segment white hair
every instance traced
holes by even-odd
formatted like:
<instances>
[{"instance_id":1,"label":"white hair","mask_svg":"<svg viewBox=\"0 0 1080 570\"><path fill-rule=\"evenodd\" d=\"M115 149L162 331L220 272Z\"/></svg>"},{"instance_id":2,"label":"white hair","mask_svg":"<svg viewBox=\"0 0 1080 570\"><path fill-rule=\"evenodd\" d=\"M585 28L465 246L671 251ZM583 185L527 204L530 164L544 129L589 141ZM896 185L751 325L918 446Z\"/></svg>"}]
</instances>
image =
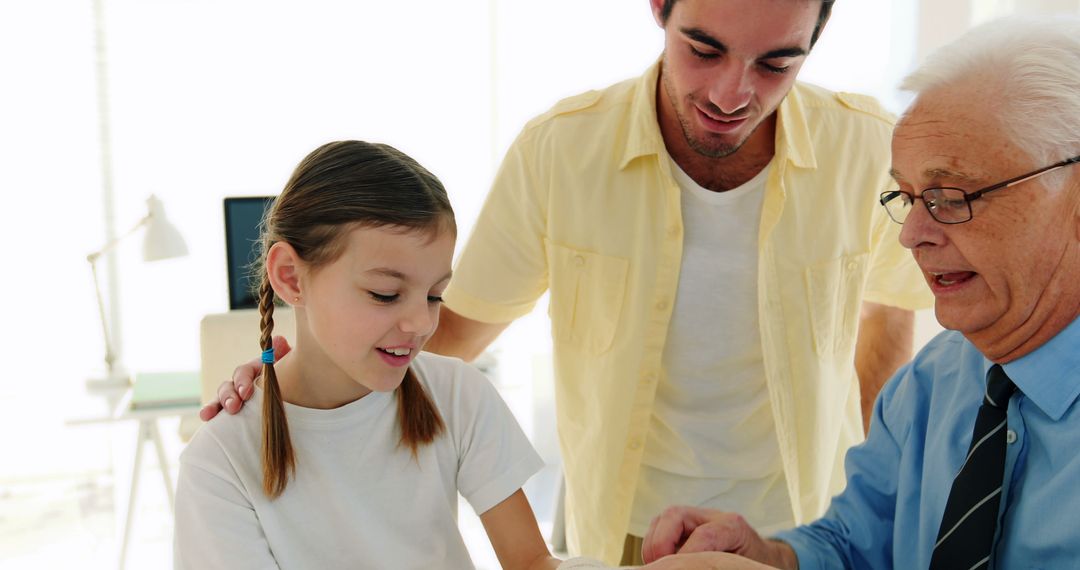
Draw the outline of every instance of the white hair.
<instances>
[{"instance_id":1,"label":"white hair","mask_svg":"<svg viewBox=\"0 0 1080 570\"><path fill-rule=\"evenodd\" d=\"M1014 119L1001 121L1006 133L1037 162L1048 165L1080 154L1080 18L1058 15L1050 17L1011 17L995 20L972 29L958 39L934 52L913 72L903 80L900 89L920 94L978 74L993 73L998 82L985 87L997 91L1003 106ZM1047 186L1061 186L1066 177L1060 171L1048 174Z\"/></svg>"}]
</instances>

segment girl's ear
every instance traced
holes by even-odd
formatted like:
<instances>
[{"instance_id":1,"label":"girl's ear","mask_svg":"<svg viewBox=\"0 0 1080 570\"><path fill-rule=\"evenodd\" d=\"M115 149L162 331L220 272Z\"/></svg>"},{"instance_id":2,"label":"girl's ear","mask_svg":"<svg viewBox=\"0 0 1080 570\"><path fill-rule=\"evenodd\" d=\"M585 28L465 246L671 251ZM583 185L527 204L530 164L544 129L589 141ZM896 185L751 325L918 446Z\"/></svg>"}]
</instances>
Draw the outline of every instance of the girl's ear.
<instances>
[{"instance_id":1,"label":"girl's ear","mask_svg":"<svg viewBox=\"0 0 1080 570\"><path fill-rule=\"evenodd\" d=\"M288 304L295 306L302 304L302 296L300 284L300 278L304 268L303 262L293 247L285 242L275 242L267 253L266 264L266 269L271 286L278 297Z\"/></svg>"}]
</instances>

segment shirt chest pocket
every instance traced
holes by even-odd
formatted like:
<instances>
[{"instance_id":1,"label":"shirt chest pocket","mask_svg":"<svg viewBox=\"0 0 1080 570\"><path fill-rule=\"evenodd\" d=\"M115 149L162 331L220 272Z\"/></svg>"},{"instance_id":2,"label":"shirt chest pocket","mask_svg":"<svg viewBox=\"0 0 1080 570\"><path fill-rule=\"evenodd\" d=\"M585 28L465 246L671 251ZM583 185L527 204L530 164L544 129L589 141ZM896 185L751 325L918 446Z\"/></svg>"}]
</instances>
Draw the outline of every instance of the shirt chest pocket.
<instances>
[{"instance_id":1,"label":"shirt chest pocket","mask_svg":"<svg viewBox=\"0 0 1080 570\"><path fill-rule=\"evenodd\" d=\"M816 354L824 356L849 350L853 347L857 332L858 320L861 309L861 295L869 254L862 253L832 259L806 268L804 274L812 335Z\"/></svg>"},{"instance_id":2,"label":"shirt chest pocket","mask_svg":"<svg viewBox=\"0 0 1080 570\"><path fill-rule=\"evenodd\" d=\"M550 291L549 314L552 324L552 332L554 341L573 345L591 354L600 354L609 349L615 336L624 300L629 263L626 259L547 242L550 274Z\"/></svg>"}]
</instances>

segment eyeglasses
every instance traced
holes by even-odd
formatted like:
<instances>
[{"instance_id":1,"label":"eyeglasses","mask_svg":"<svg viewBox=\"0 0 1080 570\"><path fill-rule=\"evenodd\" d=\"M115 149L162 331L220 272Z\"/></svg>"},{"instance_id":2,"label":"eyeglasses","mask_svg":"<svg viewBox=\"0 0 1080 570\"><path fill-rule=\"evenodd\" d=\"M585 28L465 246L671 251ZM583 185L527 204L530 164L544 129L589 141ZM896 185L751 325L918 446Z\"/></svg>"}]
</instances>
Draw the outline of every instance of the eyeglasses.
<instances>
[{"instance_id":1,"label":"eyeglasses","mask_svg":"<svg viewBox=\"0 0 1080 570\"><path fill-rule=\"evenodd\" d=\"M897 189L884 192L880 195L880 202L894 221L903 224L911 210L915 200L921 200L934 220L943 224L958 224L972 220L971 202L992 191L1012 187L1057 169L1080 162L1080 156L1076 156L1017 177L1009 179L970 193L958 188L943 187L939 188L926 188L919 196Z\"/></svg>"}]
</instances>

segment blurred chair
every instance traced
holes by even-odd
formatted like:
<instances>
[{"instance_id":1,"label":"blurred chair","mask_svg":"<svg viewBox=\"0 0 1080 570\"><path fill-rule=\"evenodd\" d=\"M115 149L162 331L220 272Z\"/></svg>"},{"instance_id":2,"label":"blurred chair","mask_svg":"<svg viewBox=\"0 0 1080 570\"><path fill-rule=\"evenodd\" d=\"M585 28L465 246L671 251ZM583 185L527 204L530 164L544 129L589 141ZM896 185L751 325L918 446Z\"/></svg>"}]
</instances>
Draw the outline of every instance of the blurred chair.
<instances>
[{"instance_id":1,"label":"blurred chair","mask_svg":"<svg viewBox=\"0 0 1080 570\"><path fill-rule=\"evenodd\" d=\"M231 379L234 368L257 357L261 353L258 344L260 316L257 309L244 309L205 315L200 324L200 396L203 404L217 398L217 390L221 383ZM295 320L293 310L289 307L276 307L274 311L274 334L284 336L291 344L295 342ZM181 436L186 442L202 423L196 418L181 425Z\"/></svg>"}]
</instances>

